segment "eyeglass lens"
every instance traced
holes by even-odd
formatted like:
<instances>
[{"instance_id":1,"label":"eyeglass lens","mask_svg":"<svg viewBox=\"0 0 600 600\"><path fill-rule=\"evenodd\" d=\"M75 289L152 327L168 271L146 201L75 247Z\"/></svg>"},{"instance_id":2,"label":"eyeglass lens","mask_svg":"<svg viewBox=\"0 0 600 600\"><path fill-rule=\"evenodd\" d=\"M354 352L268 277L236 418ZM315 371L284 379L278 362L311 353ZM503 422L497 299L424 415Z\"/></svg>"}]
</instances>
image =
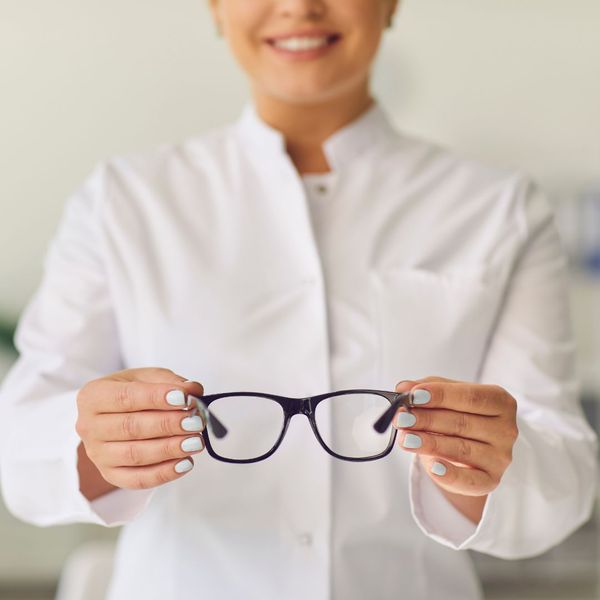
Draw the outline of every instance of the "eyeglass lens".
<instances>
[{"instance_id":1,"label":"eyeglass lens","mask_svg":"<svg viewBox=\"0 0 600 600\"><path fill-rule=\"evenodd\" d=\"M385 451L389 444L393 432L387 431L379 434L374 428L374 424L390 404L386 397L370 393L357 393L334 396L325 399L318 404L315 411L315 422L320 435L326 445L330 450L339 455L350 458L365 458L377 455Z\"/></svg>"},{"instance_id":2,"label":"eyeglass lens","mask_svg":"<svg viewBox=\"0 0 600 600\"><path fill-rule=\"evenodd\" d=\"M278 403L269 398L257 396L227 396L214 400L210 405L210 410L220 421L226 425L228 431L227 435L220 439L211 436L210 440L215 453L224 458L242 460L257 458L269 452L275 445L280 436L284 426L285 417L283 409Z\"/></svg>"}]
</instances>

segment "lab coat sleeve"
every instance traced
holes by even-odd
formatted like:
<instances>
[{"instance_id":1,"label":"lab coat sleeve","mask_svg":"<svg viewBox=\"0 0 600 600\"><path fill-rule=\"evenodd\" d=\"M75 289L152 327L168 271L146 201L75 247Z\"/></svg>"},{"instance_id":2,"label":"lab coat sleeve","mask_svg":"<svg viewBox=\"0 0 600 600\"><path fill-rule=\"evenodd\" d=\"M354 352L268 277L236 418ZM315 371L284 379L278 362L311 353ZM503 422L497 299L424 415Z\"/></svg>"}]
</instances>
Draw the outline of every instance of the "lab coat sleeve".
<instances>
[{"instance_id":1,"label":"lab coat sleeve","mask_svg":"<svg viewBox=\"0 0 600 600\"><path fill-rule=\"evenodd\" d=\"M411 467L410 480L411 506L414 518L422 531L439 542L455 549L471 549L502 558L515 559L541 554L561 541L590 518L596 491L596 436L585 419L579 400L579 390L575 374L575 348L568 297L567 260L555 226L553 213L545 197L535 185L524 182L520 191L523 239L501 313L482 365L479 382L500 385L516 399L518 404L517 421L519 434L513 450L513 461L503 476L499 485L488 497L480 524L476 526L456 510L427 475L416 457Z\"/></svg>"},{"instance_id":2,"label":"lab coat sleeve","mask_svg":"<svg viewBox=\"0 0 600 600\"><path fill-rule=\"evenodd\" d=\"M101 162L67 201L58 229L46 252L41 282L21 314L15 335L18 358L4 379L0 391L0 483L6 507L15 517L35 525L44 526L81 522L115 526L133 519L149 502L153 490L117 490L91 503L80 493L77 465L77 450L80 440L75 429L77 414L76 398L79 390L88 381L122 369L118 336L102 259L101 200L105 192L106 166Z\"/></svg>"}]
</instances>

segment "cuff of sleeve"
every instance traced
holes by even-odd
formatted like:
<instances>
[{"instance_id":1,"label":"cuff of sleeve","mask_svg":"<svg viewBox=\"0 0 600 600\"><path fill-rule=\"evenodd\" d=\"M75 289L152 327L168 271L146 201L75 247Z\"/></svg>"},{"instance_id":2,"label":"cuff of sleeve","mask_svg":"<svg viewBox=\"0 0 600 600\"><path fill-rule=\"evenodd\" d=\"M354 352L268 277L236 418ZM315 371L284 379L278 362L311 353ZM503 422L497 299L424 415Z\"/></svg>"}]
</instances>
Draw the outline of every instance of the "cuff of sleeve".
<instances>
[{"instance_id":1,"label":"cuff of sleeve","mask_svg":"<svg viewBox=\"0 0 600 600\"><path fill-rule=\"evenodd\" d=\"M440 543L456 550L474 550L494 555L503 558L515 558L514 547L518 547L523 527L519 510L510 510L516 503L517 490L529 487L518 467L532 451L524 435L520 435L513 449L513 461L504 474L498 487L488 495L480 522L476 525L451 504L423 469L417 455L415 455L410 472L410 493L411 511L417 524L424 533Z\"/></svg>"},{"instance_id":2,"label":"cuff of sleeve","mask_svg":"<svg viewBox=\"0 0 600 600\"><path fill-rule=\"evenodd\" d=\"M411 465L409 477L410 501L412 515L420 529L429 537L442 544L457 550L463 549L476 534L484 519L489 502L489 496L481 523L477 526L453 506L438 487L425 472L417 455L414 455Z\"/></svg>"},{"instance_id":3,"label":"cuff of sleeve","mask_svg":"<svg viewBox=\"0 0 600 600\"><path fill-rule=\"evenodd\" d=\"M93 511L100 519L102 524L108 527L114 527L123 525L133 520L142 512L143 512L149 503L154 491L145 489L141 490L117 489L102 496L90 502L90 507Z\"/></svg>"},{"instance_id":4,"label":"cuff of sleeve","mask_svg":"<svg viewBox=\"0 0 600 600\"><path fill-rule=\"evenodd\" d=\"M513 459L496 489L488 496L480 522L476 526L453 506L426 473L416 455L411 465L409 485L411 511L418 526L428 536L442 544L457 550L469 549L505 559L517 559L535 556L557 544L589 518L596 496L595 436L588 426L582 434L581 417L575 414L573 431L566 442L557 435L558 424L553 431L518 416L519 435L513 448ZM563 415L561 425L564 432L568 415ZM544 418L546 427L550 417L545 413Z\"/></svg>"},{"instance_id":5,"label":"cuff of sleeve","mask_svg":"<svg viewBox=\"0 0 600 600\"><path fill-rule=\"evenodd\" d=\"M79 491L78 453L77 449L81 441L75 429L77 415L74 391L61 393L46 399L43 404L32 409L25 405L14 408L11 416L12 426L2 442L0 477L2 490L7 510L21 520L41 527L77 523L91 523L111 527L130 521L146 507L154 490L117 490L91 502Z\"/></svg>"}]
</instances>

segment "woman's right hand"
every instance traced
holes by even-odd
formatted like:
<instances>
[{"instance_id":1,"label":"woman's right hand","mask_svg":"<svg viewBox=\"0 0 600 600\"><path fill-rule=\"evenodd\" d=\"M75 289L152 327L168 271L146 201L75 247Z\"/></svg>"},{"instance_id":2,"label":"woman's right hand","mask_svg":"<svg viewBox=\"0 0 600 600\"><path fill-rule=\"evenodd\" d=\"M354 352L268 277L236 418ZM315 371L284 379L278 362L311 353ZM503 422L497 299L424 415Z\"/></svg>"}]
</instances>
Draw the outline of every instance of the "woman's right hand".
<instances>
[{"instance_id":1,"label":"woman's right hand","mask_svg":"<svg viewBox=\"0 0 600 600\"><path fill-rule=\"evenodd\" d=\"M205 448L201 432L205 426L201 416L187 417L185 400L188 394L200 397L205 391L199 382L189 381L167 369L159 368L140 368L123 370L89 382L79 390L77 397L78 415L76 430L82 441L79 450L80 489L89 500L116 488L141 489L153 488L181 477L193 467L192 455L199 453Z\"/></svg>"}]
</instances>

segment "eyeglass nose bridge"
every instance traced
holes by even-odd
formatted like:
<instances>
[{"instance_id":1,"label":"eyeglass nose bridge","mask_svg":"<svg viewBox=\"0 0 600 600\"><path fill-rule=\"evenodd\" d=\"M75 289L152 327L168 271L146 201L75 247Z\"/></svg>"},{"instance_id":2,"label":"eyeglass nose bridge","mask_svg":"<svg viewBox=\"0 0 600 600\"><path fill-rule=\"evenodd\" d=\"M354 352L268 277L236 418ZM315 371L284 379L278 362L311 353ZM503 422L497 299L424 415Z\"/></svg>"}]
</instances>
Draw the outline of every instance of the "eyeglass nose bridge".
<instances>
[{"instance_id":1,"label":"eyeglass nose bridge","mask_svg":"<svg viewBox=\"0 0 600 600\"><path fill-rule=\"evenodd\" d=\"M312 403L312 397L308 396L307 398L300 398L300 410L299 412L308 417L312 416L313 412Z\"/></svg>"},{"instance_id":2,"label":"eyeglass nose bridge","mask_svg":"<svg viewBox=\"0 0 600 600\"><path fill-rule=\"evenodd\" d=\"M302 398L287 398L287 404L286 411L288 416L287 421L289 424L289 420L297 415L303 415L307 417L311 423L314 417L314 413L312 401L313 397L306 397Z\"/></svg>"},{"instance_id":3,"label":"eyeglass nose bridge","mask_svg":"<svg viewBox=\"0 0 600 600\"><path fill-rule=\"evenodd\" d=\"M313 414L312 401L312 397L299 398L298 400L293 414L302 414L310 418Z\"/></svg>"}]
</instances>

